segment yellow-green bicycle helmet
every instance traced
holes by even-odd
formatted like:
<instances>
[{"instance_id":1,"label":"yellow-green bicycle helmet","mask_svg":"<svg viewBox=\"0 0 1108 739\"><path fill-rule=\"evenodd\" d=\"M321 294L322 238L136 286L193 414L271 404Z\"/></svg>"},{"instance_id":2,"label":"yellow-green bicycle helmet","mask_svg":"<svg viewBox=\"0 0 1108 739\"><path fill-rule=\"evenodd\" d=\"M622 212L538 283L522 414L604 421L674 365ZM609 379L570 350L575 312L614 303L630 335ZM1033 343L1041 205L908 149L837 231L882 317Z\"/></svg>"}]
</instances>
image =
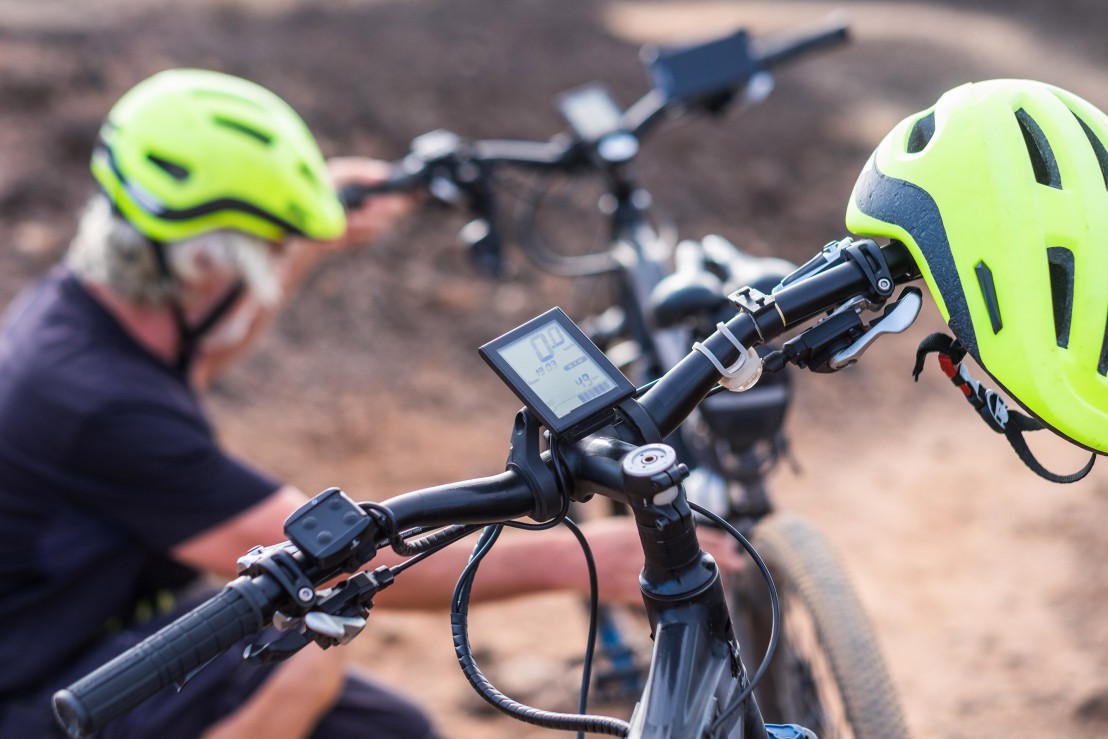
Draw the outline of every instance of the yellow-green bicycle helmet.
<instances>
[{"instance_id":1,"label":"yellow-green bicycle helmet","mask_svg":"<svg viewBox=\"0 0 1108 739\"><path fill-rule=\"evenodd\" d=\"M958 342L1009 394L1042 423L1089 450L1108 454L1108 116L1086 101L1057 87L1026 80L997 80L960 86L944 94L935 106L905 119L880 143L855 185L845 221L852 233L898 240L908 247Z\"/></svg>"},{"instance_id":2,"label":"yellow-green bicycle helmet","mask_svg":"<svg viewBox=\"0 0 1108 739\"><path fill-rule=\"evenodd\" d=\"M162 72L142 82L123 96L108 114L92 158L91 170L117 211L140 232L157 243L178 241L218 229L240 230L271 241L295 234L323 240L342 235L346 219L314 137L294 110L273 93L249 81L214 71L182 69Z\"/></svg>"}]
</instances>

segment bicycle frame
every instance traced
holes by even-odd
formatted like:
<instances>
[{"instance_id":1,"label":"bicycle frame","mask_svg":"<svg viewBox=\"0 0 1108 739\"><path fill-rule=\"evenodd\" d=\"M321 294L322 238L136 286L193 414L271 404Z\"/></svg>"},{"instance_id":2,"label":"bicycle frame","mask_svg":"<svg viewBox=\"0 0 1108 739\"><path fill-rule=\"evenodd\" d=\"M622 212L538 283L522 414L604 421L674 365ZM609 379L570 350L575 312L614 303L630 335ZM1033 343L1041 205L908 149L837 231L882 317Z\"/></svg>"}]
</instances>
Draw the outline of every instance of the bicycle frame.
<instances>
[{"instance_id":1,"label":"bicycle frame","mask_svg":"<svg viewBox=\"0 0 1108 739\"><path fill-rule=\"evenodd\" d=\"M670 253L658 254L665 248L660 237L646 221L643 209L634 202L637 190L624 180L612 189L617 201L611 220L611 243L610 250L619 266L620 284L620 304L628 324L630 338L640 346L642 353L649 361L647 372L656 376L665 370L658 343L673 339L667 354L673 357L673 347L679 347L678 357L684 355L688 342L682 340L686 332L675 329L661 331L654 327L648 311L653 290L670 272L667 262Z\"/></svg>"}]
</instances>

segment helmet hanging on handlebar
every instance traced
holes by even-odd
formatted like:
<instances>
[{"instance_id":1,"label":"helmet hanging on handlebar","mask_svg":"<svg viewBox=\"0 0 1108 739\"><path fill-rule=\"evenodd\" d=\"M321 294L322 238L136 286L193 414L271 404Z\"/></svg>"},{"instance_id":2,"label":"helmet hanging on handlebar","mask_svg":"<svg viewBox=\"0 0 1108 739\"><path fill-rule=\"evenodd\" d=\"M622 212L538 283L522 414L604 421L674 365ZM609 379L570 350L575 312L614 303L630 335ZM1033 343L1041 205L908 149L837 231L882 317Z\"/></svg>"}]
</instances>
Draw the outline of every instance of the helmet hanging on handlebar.
<instances>
[{"instance_id":1,"label":"helmet hanging on handlebar","mask_svg":"<svg viewBox=\"0 0 1108 739\"><path fill-rule=\"evenodd\" d=\"M1090 451L1108 452L1108 116L1086 101L1060 88L1028 80L997 80L960 86L944 94L935 106L905 119L879 144L856 183L847 211L846 224L853 233L902 241L912 253L945 319L965 351L1042 424Z\"/></svg>"}]
</instances>

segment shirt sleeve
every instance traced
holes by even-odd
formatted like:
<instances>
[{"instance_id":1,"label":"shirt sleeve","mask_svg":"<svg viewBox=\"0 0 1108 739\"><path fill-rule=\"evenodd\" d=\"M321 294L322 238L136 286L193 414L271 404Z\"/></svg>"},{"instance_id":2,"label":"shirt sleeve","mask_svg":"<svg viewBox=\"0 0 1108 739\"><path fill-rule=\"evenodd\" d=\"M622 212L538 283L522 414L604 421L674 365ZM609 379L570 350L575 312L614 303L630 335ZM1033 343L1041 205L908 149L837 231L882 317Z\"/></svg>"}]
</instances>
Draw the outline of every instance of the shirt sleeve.
<instances>
[{"instance_id":1,"label":"shirt sleeve","mask_svg":"<svg viewBox=\"0 0 1108 739\"><path fill-rule=\"evenodd\" d=\"M73 443L71 460L73 472L83 481L71 491L74 503L92 510L158 551L168 551L171 547L228 519L272 495L281 483L227 454L217 444L209 428L199 420L172 413L165 408L140 405L113 406L88 419Z\"/></svg>"}]
</instances>

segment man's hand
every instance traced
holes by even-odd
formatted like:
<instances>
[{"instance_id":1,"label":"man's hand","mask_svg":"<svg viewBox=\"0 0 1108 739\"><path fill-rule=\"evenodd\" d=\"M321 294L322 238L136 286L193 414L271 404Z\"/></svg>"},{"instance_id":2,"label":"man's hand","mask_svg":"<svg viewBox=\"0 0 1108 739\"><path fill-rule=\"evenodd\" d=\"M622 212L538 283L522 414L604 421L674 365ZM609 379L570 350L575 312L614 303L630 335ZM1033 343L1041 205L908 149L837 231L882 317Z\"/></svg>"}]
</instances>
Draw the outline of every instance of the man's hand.
<instances>
[{"instance_id":1,"label":"man's hand","mask_svg":"<svg viewBox=\"0 0 1108 739\"><path fill-rule=\"evenodd\" d=\"M325 248L339 250L368 244L393 228L414 209L421 199L417 195L401 193L383 193L369 197L358 207L347 212L347 232L339 239L324 244ZM361 157L339 157L328 161L328 169L336 189L348 185L372 185L386 180L391 172L390 165L383 161Z\"/></svg>"},{"instance_id":2,"label":"man's hand","mask_svg":"<svg viewBox=\"0 0 1108 739\"><path fill-rule=\"evenodd\" d=\"M201 739L254 739L259 736L268 739L302 739L311 735L317 723L339 697L343 683L345 663L348 654L342 647L323 650L310 644L277 667L262 685L245 704L206 731Z\"/></svg>"}]
</instances>

